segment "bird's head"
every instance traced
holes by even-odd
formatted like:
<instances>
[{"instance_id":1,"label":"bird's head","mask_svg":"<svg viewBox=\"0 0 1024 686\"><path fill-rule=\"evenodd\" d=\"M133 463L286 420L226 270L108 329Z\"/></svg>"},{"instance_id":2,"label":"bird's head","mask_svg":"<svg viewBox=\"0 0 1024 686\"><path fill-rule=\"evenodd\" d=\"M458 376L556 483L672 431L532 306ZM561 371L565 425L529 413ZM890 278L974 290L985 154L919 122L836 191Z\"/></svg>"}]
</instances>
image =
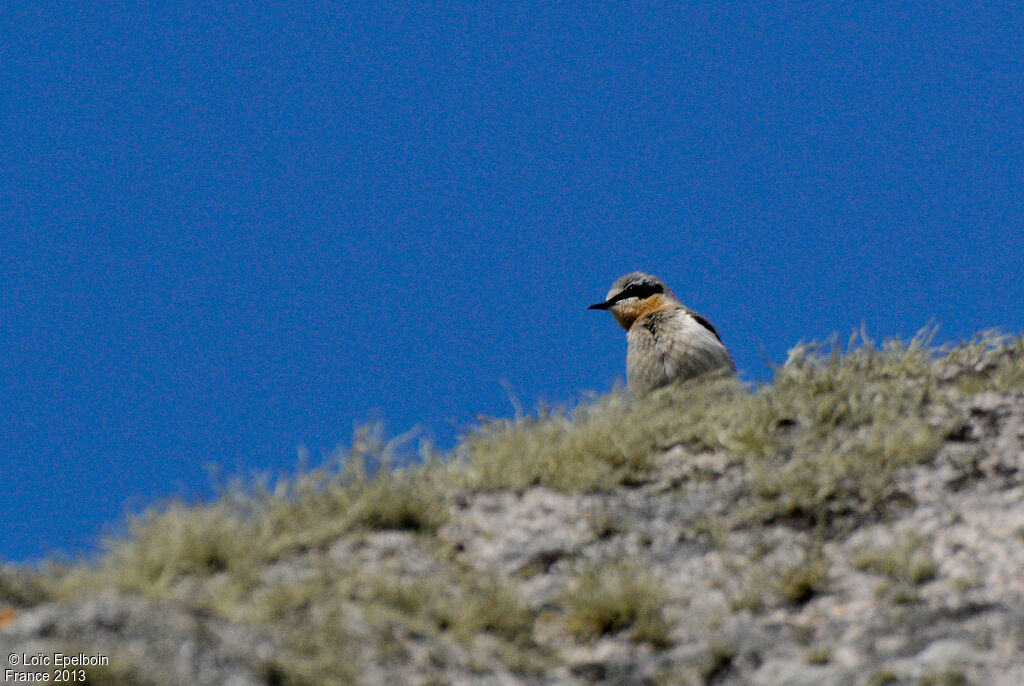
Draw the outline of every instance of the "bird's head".
<instances>
[{"instance_id":1,"label":"bird's head","mask_svg":"<svg viewBox=\"0 0 1024 686\"><path fill-rule=\"evenodd\" d=\"M679 302L664 283L656 277L642 272L632 272L616 280L608 292L605 301L591 305L586 309L608 310L623 328L628 330L636 320L648 313L674 305Z\"/></svg>"}]
</instances>

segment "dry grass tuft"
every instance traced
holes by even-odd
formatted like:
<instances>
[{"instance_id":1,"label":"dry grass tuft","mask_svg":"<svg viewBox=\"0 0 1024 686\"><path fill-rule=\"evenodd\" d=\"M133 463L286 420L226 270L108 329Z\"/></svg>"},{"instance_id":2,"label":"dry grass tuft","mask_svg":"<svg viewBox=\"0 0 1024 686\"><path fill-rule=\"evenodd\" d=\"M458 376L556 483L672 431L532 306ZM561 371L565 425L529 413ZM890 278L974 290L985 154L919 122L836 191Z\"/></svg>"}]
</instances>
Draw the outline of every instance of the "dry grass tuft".
<instances>
[{"instance_id":1,"label":"dry grass tuft","mask_svg":"<svg viewBox=\"0 0 1024 686\"><path fill-rule=\"evenodd\" d=\"M661 612L669 596L663 584L651 575L628 563L613 562L605 565L595 565L584 570L564 593L563 600L567 609L565 624L571 633L588 641L607 634L628 630L633 640L661 647L668 644L668 626Z\"/></svg>"},{"instance_id":2,"label":"dry grass tuft","mask_svg":"<svg viewBox=\"0 0 1024 686\"><path fill-rule=\"evenodd\" d=\"M934 560L923 547L924 541L916 536L911 536L890 546L875 548L866 548L859 551L853 556L852 562L854 566L865 571L884 575L894 581L912 584L922 584L935 579L937 572L937 566Z\"/></svg>"},{"instance_id":3,"label":"dry grass tuft","mask_svg":"<svg viewBox=\"0 0 1024 686\"><path fill-rule=\"evenodd\" d=\"M924 331L908 343L890 339L880 346L861 333L853 334L844 351L835 340L827 344L801 344L792 350L786 363L776 369L773 383L751 391L735 380L709 375L632 399L623 389L582 403L573 410L543 408L534 416L489 420L464 437L457 451L466 487L485 490L522 489L537 485L575 492L611 489L650 478L656 450L681 443L722 451L744 465L749 476L748 493L732 525L780 520L807 527L831 527L881 515L901 500L896 475L901 468L930 459L959 420L952 404L962 391L1003 390L1024 386L1024 338L1009 341L989 331L960 346L931 347L932 331Z\"/></svg>"},{"instance_id":4,"label":"dry grass tuft","mask_svg":"<svg viewBox=\"0 0 1024 686\"><path fill-rule=\"evenodd\" d=\"M520 489L538 485L574 492L612 489L645 478L651 467L651 454L659 448L690 440L705 442L714 447L722 446L717 435L729 423L723 418L721 410L741 400L746 392L736 380L709 376L660 390L636 400L622 389L580 404L571 412L561 409L541 409L536 416L484 420L480 428L464 437L456 453L463 459L468 486L481 490Z\"/></svg>"}]
</instances>

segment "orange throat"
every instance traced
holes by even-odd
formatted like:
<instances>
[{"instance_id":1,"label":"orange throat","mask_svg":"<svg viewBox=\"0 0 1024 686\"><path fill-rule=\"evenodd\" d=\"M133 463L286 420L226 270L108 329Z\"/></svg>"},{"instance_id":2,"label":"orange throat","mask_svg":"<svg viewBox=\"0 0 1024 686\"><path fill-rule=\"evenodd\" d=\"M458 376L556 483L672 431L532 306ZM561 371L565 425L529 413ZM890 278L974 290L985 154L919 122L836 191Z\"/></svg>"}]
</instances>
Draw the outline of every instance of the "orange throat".
<instances>
[{"instance_id":1,"label":"orange throat","mask_svg":"<svg viewBox=\"0 0 1024 686\"><path fill-rule=\"evenodd\" d=\"M610 311L622 328L628 331L637 320L650 313L672 307L675 303L661 294L655 294L641 301L627 304L623 303L616 304Z\"/></svg>"}]
</instances>

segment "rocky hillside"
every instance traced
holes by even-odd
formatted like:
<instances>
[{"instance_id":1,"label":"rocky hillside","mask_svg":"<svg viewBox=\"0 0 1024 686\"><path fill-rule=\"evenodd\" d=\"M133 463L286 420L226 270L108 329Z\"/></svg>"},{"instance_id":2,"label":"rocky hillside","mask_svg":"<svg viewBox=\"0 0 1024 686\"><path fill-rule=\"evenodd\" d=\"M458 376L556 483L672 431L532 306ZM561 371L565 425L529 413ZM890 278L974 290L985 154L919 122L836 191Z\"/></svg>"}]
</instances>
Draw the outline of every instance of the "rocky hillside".
<instances>
[{"instance_id":1,"label":"rocky hillside","mask_svg":"<svg viewBox=\"0 0 1024 686\"><path fill-rule=\"evenodd\" d=\"M388 463L403 448L366 431L358 435L341 466L326 467L278 484L236 487L215 503L201 506L170 505L142 516L94 563L0 570L0 651L9 682L20 672L60 676L57 654L105 664L67 665L68 675L90 684L793 684L1018 686L1024 683L1024 342L987 335L955 348L933 349L924 342L851 345L845 352L801 345L765 388L750 389L730 379L701 379L634 400L619 392L593 399L574 409L488 422L466 435L451 455L436 456L425 445L423 465L368 477L367 463Z\"/></svg>"}]
</instances>

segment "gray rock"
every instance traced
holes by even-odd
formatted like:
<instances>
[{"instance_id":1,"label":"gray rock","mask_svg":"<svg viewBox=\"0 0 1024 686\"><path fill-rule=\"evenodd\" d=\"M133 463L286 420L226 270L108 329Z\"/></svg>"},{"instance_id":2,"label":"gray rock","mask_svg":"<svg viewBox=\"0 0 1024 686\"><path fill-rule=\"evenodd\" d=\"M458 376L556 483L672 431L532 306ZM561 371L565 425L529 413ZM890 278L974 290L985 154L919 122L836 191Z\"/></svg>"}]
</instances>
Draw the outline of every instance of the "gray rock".
<instances>
[{"instance_id":1,"label":"gray rock","mask_svg":"<svg viewBox=\"0 0 1024 686\"><path fill-rule=\"evenodd\" d=\"M95 680L97 671L114 675L113 680L139 681L143 683L248 686L273 684L275 646L267 638L239 625L186 609L107 591L82 600L59 603L48 603L23 611L16 620L0 630L0 650L6 658L11 653L48 656L52 665L54 655L83 653L106 658L109 664L83 668L89 678ZM18 666L14 671L37 671L32 667Z\"/></svg>"}]
</instances>

